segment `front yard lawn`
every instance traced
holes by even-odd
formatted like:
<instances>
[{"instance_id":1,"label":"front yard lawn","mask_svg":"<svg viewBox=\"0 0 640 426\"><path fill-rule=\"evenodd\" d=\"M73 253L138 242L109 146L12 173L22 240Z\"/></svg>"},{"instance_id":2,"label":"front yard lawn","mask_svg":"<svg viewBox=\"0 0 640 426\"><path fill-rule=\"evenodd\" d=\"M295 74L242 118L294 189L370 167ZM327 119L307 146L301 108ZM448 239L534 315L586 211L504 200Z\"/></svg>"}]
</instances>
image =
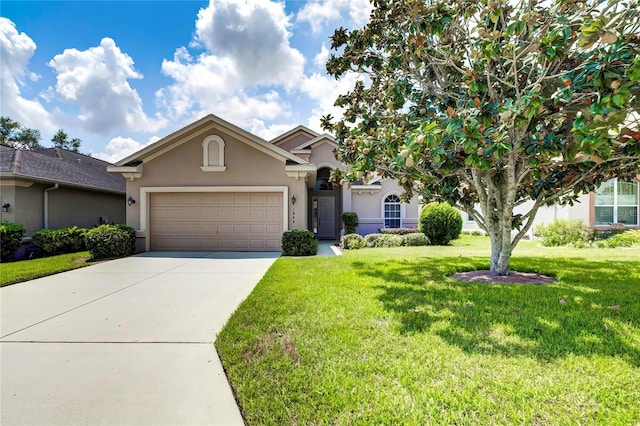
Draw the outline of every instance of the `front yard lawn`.
<instances>
[{"instance_id":1,"label":"front yard lawn","mask_svg":"<svg viewBox=\"0 0 640 426\"><path fill-rule=\"evenodd\" d=\"M538 272L558 277L557 282L543 286L457 282L447 277L454 272L488 268L489 240L483 237L464 237L448 247L417 247L348 251L342 257L280 258L219 334L216 345L247 424L287 424L583 424L624 425L640 423L640 249L578 249L538 247L536 242L522 241L512 261L513 270Z\"/></svg>"},{"instance_id":2,"label":"front yard lawn","mask_svg":"<svg viewBox=\"0 0 640 426\"><path fill-rule=\"evenodd\" d=\"M77 268L82 267L87 265L86 261L90 258L90 253L87 251L75 253L66 254L37 259L3 263L0 264L0 286L4 286L21 282Z\"/></svg>"}]
</instances>

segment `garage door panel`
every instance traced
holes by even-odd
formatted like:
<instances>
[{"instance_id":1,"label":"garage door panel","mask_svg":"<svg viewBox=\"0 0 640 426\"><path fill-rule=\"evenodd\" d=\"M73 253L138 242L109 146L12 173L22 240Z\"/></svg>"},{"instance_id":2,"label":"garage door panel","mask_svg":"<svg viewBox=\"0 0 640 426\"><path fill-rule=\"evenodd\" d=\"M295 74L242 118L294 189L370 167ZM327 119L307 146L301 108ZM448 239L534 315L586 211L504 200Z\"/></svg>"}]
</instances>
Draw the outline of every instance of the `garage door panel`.
<instances>
[{"instance_id":1,"label":"garage door panel","mask_svg":"<svg viewBox=\"0 0 640 426\"><path fill-rule=\"evenodd\" d=\"M265 205L270 206L275 206L281 208L282 206L282 195L280 194L267 194L266 196Z\"/></svg>"},{"instance_id":2,"label":"garage door panel","mask_svg":"<svg viewBox=\"0 0 640 426\"><path fill-rule=\"evenodd\" d=\"M237 235L239 237L247 236L250 232L250 224L246 223L234 223L233 226L233 233Z\"/></svg>"},{"instance_id":3,"label":"garage door panel","mask_svg":"<svg viewBox=\"0 0 640 426\"><path fill-rule=\"evenodd\" d=\"M264 235L266 232L266 224L262 223L258 224L251 223L253 224L250 224L250 233L253 234Z\"/></svg>"},{"instance_id":4,"label":"garage door panel","mask_svg":"<svg viewBox=\"0 0 640 426\"><path fill-rule=\"evenodd\" d=\"M271 223L267 223L265 227L266 227L266 233L269 234L282 234L282 226L279 224Z\"/></svg>"},{"instance_id":5,"label":"garage door panel","mask_svg":"<svg viewBox=\"0 0 640 426\"><path fill-rule=\"evenodd\" d=\"M283 193L152 193L150 199L150 230L151 250L280 250L280 241L283 230Z\"/></svg>"},{"instance_id":6,"label":"garage door panel","mask_svg":"<svg viewBox=\"0 0 640 426\"><path fill-rule=\"evenodd\" d=\"M251 221L263 221L266 219L267 215L265 209L251 209L249 213L249 217Z\"/></svg>"},{"instance_id":7,"label":"garage door panel","mask_svg":"<svg viewBox=\"0 0 640 426\"><path fill-rule=\"evenodd\" d=\"M236 206L246 206L250 205L250 195L248 194L237 194L233 196L233 205Z\"/></svg>"},{"instance_id":8,"label":"garage door panel","mask_svg":"<svg viewBox=\"0 0 640 426\"><path fill-rule=\"evenodd\" d=\"M270 222L281 222L283 218L282 210L281 209L269 208L270 209L266 209L266 220Z\"/></svg>"},{"instance_id":9,"label":"garage door panel","mask_svg":"<svg viewBox=\"0 0 640 426\"><path fill-rule=\"evenodd\" d=\"M235 207L233 211L233 216L232 220L236 222L242 222L249 221L250 219L250 210L247 208L241 208Z\"/></svg>"}]
</instances>

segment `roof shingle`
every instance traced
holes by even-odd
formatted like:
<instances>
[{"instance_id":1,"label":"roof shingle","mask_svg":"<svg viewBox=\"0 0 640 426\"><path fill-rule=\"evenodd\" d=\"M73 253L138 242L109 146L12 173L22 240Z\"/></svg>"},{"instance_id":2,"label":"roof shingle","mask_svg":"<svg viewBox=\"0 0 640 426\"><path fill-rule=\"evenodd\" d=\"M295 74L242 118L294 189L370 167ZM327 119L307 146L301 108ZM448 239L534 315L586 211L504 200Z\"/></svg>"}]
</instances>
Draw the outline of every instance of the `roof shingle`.
<instances>
[{"instance_id":1,"label":"roof shingle","mask_svg":"<svg viewBox=\"0 0 640 426\"><path fill-rule=\"evenodd\" d=\"M0 174L12 174L18 177L32 178L37 180L83 187L106 191L124 193L126 188L125 179L119 174L107 173L107 166L112 164L83 154L56 148L47 148L35 151L20 150L5 146L0 146Z\"/></svg>"}]
</instances>

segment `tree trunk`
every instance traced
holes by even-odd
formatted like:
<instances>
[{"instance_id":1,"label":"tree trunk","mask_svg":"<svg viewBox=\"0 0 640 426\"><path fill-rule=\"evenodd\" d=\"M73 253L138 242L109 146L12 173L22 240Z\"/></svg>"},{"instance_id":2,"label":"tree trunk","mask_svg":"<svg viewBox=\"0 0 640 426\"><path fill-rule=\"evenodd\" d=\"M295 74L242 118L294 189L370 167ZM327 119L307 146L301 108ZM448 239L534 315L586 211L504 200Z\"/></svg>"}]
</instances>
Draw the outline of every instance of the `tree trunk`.
<instances>
[{"instance_id":1,"label":"tree trunk","mask_svg":"<svg viewBox=\"0 0 640 426\"><path fill-rule=\"evenodd\" d=\"M491 259L490 270L493 275L498 275L505 276L509 274L510 267L511 247L510 241L505 247L504 238L494 238L494 236L490 235L491 243Z\"/></svg>"}]
</instances>

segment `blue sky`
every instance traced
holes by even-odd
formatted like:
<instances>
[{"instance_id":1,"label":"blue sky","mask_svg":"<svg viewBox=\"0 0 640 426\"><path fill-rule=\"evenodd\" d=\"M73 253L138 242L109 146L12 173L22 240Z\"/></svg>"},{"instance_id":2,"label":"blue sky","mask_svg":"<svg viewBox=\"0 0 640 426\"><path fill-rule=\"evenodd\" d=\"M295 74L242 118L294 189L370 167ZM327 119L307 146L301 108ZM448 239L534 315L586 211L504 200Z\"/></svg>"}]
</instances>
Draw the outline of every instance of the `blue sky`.
<instances>
[{"instance_id":1,"label":"blue sky","mask_svg":"<svg viewBox=\"0 0 640 426\"><path fill-rule=\"evenodd\" d=\"M3 1L0 5L0 39L1 83L0 114L42 131L42 145L49 146L52 135L61 127L72 137L82 138L81 151L114 162L208 113L213 113L268 140L301 123L320 132L319 118L327 113L340 114L332 105L337 95L349 89L357 76L351 75L338 82L327 76L324 67L328 55L329 37L338 26L360 27L366 23L370 8L368 0L317 0L280 2L263 0L151 1Z\"/></svg>"}]
</instances>

